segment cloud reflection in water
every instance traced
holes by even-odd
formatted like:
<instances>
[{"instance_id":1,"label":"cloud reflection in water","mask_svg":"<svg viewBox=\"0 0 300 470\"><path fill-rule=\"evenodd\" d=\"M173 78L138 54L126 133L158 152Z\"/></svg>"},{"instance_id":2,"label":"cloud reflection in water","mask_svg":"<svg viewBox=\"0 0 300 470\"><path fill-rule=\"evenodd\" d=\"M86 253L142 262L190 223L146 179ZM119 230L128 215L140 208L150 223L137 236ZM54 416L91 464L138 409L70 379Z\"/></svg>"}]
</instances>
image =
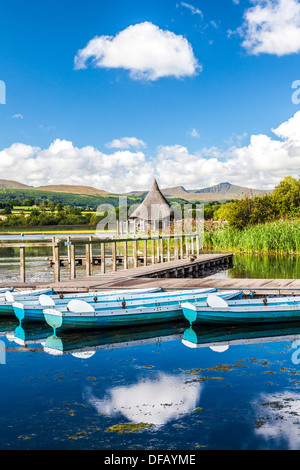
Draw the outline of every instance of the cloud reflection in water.
<instances>
[{"instance_id":1,"label":"cloud reflection in water","mask_svg":"<svg viewBox=\"0 0 300 470\"><path fill-rule=\"evenodd\" d=\"M202 386L196 382L188 382L185 375L174 376L161 373L154 380L150 380L127 386L116 387L108 390L105 398L99 399L94 395L91 388L88 388L85 393L85 397L89 403L95 407L98 413L101 413L111 417L116 415L121 414L132 423L143 423L161 426L172 420L176 420L182 416L193 411L196 407L200 397Z\"/></svg>"}]
</instances>

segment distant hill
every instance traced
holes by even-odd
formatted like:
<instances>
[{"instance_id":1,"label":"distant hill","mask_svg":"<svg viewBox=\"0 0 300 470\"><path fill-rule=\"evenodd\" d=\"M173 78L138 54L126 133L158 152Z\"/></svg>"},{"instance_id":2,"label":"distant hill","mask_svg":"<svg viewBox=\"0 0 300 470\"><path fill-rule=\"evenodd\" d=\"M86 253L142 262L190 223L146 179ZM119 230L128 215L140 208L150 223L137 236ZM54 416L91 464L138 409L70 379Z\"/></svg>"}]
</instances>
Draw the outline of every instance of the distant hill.
<instances>
[{"instance_id":1,"label":"distant hill","mask_svg":"<svg viewBox=\"0 0 300 470\"><path fill-rule=\"evenodd\" d=\"M272 191L253 189L235 185L225 182L217 185L201 189L187 190L182 186L173 187L162 190L162 192L167 199L174 199L191 202L193 201L210 202L219 201L221 202L242 197L247 194L255 196L265 194ZM76 195L83 200L84 197L89 199L93 197L93 201L116 198L124 194L119 195L95 188L87 186L73 185L50 185L39 187L32 187L18 182L7 180L0 180L0 188L11 190L26 190L34 197L43 193L43 198L48 193L49 199L53 198L57 201L57 197L54 198L54 194L62 194L64 201L67 196L73 196L72 201ZM134 191L124 195L134 198L143 198L148 194L148 190L144 191Z\"/></svg>"},{"instance_id":2,"label":"distant hill","mask_svg":"<svg viewBox=\"0 0 300 470\"><path fill-rule=\"evenodd\" d=\"M32 188L33 189L42 191L46 191L62 193L67 193L85 195L98 196L107 197L111 197L113 196L109 193L103 190L99 190L99 189L87 186L67 185L49 185L45 186Z\"/></svg>"},{"instance_id":3,"label":"distant hill","mask_svg":"<svg viewBox=\"0 0 300 470\"><path fill-rule=\"evenodd\" d=\"M33 188L29 186L15 181L0 179L0 188L7 189L33 189Z\"/></svg>"},{"instance_id":4,"label":"distant hill","mask_svg":"<svg viewBox=\"0 0 300 470\"><path fill-rule=\"evenodd\" d=\"M224 200L236 199L242 197L246 195L250 195L255 196L269 193L272 191L255 189L241 186L233 185L227 182L216 185L206 188L188 191L189 193L189 197L195 200L211 201Z\"/></svg>"},{"instance_id":5,"label":"distant hill","mask_svg":"<svg viewBox=\"0 0 300 470\"><path fill-rule=\"evenodd\" d=\"M254 189L235 185L226 182L213 186L201 189L187 190L182 186L175 187L161 190L165 197L170 198L179 198L188 201L201 201L205 202L224 201L238 198L247 194L255 196L267 193L271 191ZM147 192L139 192L135 191L127 194L129 196L142 197L146 196Z\"/></svg>"}]
</instances>

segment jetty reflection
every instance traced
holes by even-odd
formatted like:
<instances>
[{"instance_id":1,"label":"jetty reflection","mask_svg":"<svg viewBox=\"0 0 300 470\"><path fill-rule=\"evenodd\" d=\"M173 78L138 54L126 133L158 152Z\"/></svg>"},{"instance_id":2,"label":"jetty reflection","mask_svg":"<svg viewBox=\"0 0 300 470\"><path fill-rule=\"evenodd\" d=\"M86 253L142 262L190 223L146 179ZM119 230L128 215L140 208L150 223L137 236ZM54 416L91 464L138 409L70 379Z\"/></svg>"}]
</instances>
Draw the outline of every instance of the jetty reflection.
<instances>
[{"instance_id":1,"label":"jetty reflection","mask_svg":"<svg viewBox=\"0 0 300 470\"><path fill-rule=\"evenodd\" d=\"M281 324L253 325L234 327L197 327L186 329L183 335L182 343L189 348L206 348L208 347L217 352L225 352L230 346L239 345L246 345L258 343L266 343L284 341L290 341L292 342L300 340L300 322L284 326Z\"/></svg>"},{"instance_id":2,"label":"jetty reflection","mask_svg":"<svg viewBox=\"0 0 300 470\"><path fill-rule=\"evenodd\" d=\"M176 323L178 324L151 325L135 328L126 328L110 330L81 331L70 331L62 332L56 335L48 336L45 342L44 348L45 352L55 355L72 354L76 357L85 358L91 357L93 353L97 351L121 348L145 344L160 343L168 341L181 340L187 323Z\"/></svg>"}]
</instances>

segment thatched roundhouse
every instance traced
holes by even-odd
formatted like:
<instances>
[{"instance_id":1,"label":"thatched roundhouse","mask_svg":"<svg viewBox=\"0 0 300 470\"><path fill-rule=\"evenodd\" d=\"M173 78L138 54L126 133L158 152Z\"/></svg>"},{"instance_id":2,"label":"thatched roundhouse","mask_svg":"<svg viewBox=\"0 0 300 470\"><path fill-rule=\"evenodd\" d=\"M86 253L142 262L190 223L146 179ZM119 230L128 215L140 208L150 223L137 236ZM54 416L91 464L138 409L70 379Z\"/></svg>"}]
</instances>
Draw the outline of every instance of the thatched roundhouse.
<instances>
[{"instance_id":1,"label":"thatched roundhouse","mask_svg":"<svg viewBox=\"0 0 300 470\"><path fill-rule=\"evenodd\" d=\"M134 211L130 217L135 223L137 231L145 231L163 229L169 226L174 219L174 213L170 205L160 190L156 180L154 180L152 187L148 194L140 206Z\"/></svg>"}]
</instances>

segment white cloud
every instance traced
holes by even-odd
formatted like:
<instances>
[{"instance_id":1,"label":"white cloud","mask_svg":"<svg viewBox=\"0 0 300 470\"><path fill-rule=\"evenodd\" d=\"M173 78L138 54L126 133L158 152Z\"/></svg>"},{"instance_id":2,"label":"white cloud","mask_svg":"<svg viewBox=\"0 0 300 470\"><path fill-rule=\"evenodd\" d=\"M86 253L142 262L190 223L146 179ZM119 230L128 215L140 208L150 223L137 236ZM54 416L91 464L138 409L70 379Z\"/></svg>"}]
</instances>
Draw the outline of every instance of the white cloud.
<instances>
[{"instance_id":1,"label":"white cloud","mask_svg":"<svg viewBox=\"0 0 300 470\"><path fill-rule=\"evenodd\" d=\"M246 11L244 17L245 21L239 32L244 36L243 47L246 48L249 54L258 55L263 53L281 56L300 52L300 4L298 0L254 0L255 5Z\"/></svg>"},{"instance_id":2,"label":"white cloud","mask_svg":"<svg viewBox=\"0 0 300 470\"><path fill-rule=\"evenodd\" d=\"M134 137L124 137L120 139L115 139L111 142L105 144L107 148L128 149L131 147L140 148L146 148L146 144L145 142Z\"/></svg>"},{"instance_id":3,"label":"white cloud","mask_svg":"<svg viewBox=\"0 0 300 470\"><path fill-rule=\"evenodd\" d=\"M182 3L175 5L178 7L182 6L190 10L193 15L200 15L203 19L203 12L199 9L190 4L184 2L180 2Z\"/></svg>"},{"instance_id":4,"label":"white cloud","mask_svg":"<svg viewBox=\"0 0 300 470\"><path fill-rule=\"evenodd\" d=\"M89 42L86 47L78 51L75 60L75 70L84 69L91 63L94 67L101 68L123 68L130 71L130 78L138 80L143 79L153 81L163 77L174 77L179 78L195 75L200 68L197 60L194 55L192 47L188 41L182 35L178 35L167 30L162 30L157 26L149 22L142 23L130 26L115 36L100 36L96 37Z\"/></svg>"},{"instance_id":5,"label":"white cloud","mask_svg":"<svg viewBox=\"0 0 300 470\"><path fill-rule=\"evenodd\" d=\"M199 153L191 154L186 147L177 145L160 147L155 162L156 173L162 186L170 186L183 185L188 189L192 189L217 184L223 181L228 181L234 184L249 186L254 188L271 189L287 175L298 176L300 165L300 112L297 112L292 118L273 130L275 139L263 134L251 136L249 146L232 146L225 152L215 147L208 149L202 149Z\"/></svg>"},{"instance_id":6,"label":"white cloud","mask_svg":"<svg viewBox=\"0 0 300 470\"><path fill-rule=\"evenodd\" d=\"M16 143L0 152L0 172L2 178L16 180L16 173L19 181L34 186L50 184L72 184L92 186L112 192L121 193L136 190L147 190L151 185L155 176L162 187L182 185L189 189L205 187L225 181L254 188L271 189L287 175L298 176L300 165L300 111L288 120L272 130L274 134L273 138L263 134L252 135L248 145L242 146L239 140L225 151L216 147L202 148L199 152L191 153L187 148L180 145L160 146L151 160L142 150L121 148L106 154L91 146L79 148L74 146L72 142L57 139L47 148L43 149L20 143Z\"/></svg>"},{"instance_id":7,"label":"white cloud","mask_svg":"<svg viewBox=\"0 0 300 470\"><path fill-rule=\"evenodd\" d=\"M23 119L23 115L21 114L16 114L11 117L14 119Z\"/></svg>"},{"instance_id":8,"label":"white cloud","mask_svg":"<svg viewBox=\"0 0 300 470\"><path fill-rule=\"evenodd\" d=\"M196 138L200 138L200 136L197 130L195 128L189 133L191 137Z\"/></svg>"},{"instance_id":9,"label":"white cloud","mask_svg":"<svg viewBox=\"0 0 300 470\"><path fill-rule=\"evenodd\" d=\"M93 147L89 146L78 148L68 141L58 139L45 149L17 143L0 151L0 174L6 179L18 180L33 186L40 186L50 184L63 184L86 185L114 192L126 192L135 189L143 190L151 185L154 177L153 165L148 162L144 153L140 151L132 152L128 150L116 151L111 154L105 154Z\"/></svg>"}]
</instances>

